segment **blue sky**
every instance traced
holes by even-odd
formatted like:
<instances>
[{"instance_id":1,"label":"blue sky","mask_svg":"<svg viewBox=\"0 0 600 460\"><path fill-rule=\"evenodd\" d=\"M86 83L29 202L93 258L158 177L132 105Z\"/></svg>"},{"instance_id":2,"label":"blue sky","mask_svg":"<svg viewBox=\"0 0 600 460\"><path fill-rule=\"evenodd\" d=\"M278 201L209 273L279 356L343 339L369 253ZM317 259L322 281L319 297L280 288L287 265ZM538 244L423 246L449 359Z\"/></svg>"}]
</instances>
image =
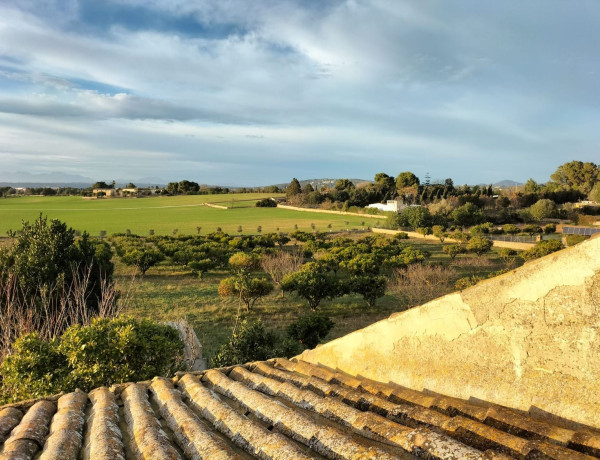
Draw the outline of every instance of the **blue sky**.
<instances>
[{"instance_id":1,"label":"blue sky","mask_svg":"<svg viewBox=\"0 0 600 460\"><path fill-rule=\"evenodd\" d=\"M596 0L503 0L499 2L475 0L321 0L146 0L21 0L0 2L0 176L15 171L42 173L57 171L100 179L154 177L170 180L185 178L211 184L262 185L298 178L337 177L372 178L378 171L394 175L407 170L436 179L453 178L456 183L488 183L505 179L546 181L559 164L573 160L600 161L600 3Z\"/></svg>"}]
</instances>

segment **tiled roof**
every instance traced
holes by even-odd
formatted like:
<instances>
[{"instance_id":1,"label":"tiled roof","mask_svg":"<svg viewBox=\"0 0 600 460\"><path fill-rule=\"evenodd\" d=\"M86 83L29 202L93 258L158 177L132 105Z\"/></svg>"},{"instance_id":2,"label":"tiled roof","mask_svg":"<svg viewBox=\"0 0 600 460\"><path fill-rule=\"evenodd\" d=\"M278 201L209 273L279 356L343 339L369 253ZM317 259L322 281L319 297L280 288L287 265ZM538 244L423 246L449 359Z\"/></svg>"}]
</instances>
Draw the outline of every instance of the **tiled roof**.
<instances>
[{"instance_id":1,"label":"tiled roof","mask_svg":"<svg viewBox=\"0 0 600 460\"><path fill-rule=\"evenodd\" d=\"M180 374L173 379L157 378L151 381L96 389L88 394L78 391L58 397L0 407L0 460L17 459L63 460L188 459L299 459L320 458L343 459L384 459L401 458L468 459L543 458L573 460L600 457L600 432L561 421L536 419L531 415L480 401L475 403L351 376L303 362L279 359L227 368Z\"/></svg>"}]
</instances>

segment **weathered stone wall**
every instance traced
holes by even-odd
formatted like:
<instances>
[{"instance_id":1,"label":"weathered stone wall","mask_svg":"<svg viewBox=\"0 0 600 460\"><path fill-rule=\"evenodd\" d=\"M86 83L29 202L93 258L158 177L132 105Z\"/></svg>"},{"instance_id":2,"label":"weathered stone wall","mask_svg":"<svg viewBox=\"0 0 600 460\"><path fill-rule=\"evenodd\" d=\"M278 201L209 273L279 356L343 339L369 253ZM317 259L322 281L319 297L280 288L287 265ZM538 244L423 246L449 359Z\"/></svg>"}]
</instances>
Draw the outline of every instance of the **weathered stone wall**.
<instances>
[{"instance_id":1,"label":"weathered stone wall","mask_svg":"<svg viewBox=\"0 0 600 460\"><path fill-rule=\"evenodd\" d=\"M524 410L534 407L558 416L600 428L600 236L575 246L528 263L512 272L480 283L472 288L437 299L422 306L401 313L302 354L302 359L384 382L390 381L419 390L427 389L464 399L477 398Z\"/></svg>"}]
</instances>

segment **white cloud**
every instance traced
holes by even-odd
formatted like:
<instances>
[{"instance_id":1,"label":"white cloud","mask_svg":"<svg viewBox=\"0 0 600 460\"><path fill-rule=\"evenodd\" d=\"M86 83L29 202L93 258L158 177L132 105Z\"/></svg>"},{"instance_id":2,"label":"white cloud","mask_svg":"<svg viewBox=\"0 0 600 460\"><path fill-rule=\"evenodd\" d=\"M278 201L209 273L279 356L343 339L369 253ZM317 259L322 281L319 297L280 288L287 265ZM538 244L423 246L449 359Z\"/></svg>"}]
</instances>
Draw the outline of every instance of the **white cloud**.
<instances>
[{"instance_id":1,"label":"white cloud","mask_svg":"<svg viewBox=\"0 0 600 460\"><path fill-rule=\"evenodd\" d=\"M212 182L281 182L303 170L308 176L370 176L385 169L390 175L405 169L457 177L457 182L487 182L505 178L544 180L558 164L572 159L593 160L600 140L597 132L600 64L595 56L600 8L597 3L583 0L580 9L561 4L551 9L543 1L487 3L462 0L453 5L438 1L353 0L330 2L211 0L205 2L128 0L103 2L102 8L113 8L118 22L96 23L82 16L83 4L76 2L41 2L30 0L0 5L0 153L18 153L9 163L19 169L54 168L87 174L101 169L108 176L115 157L126 176L198 174L197 181L210 167ZM117 14L120 8L139 8L139 17L155 16L148 24L136 22L136 15ZM200 32L183 30L192 18L198 21ZM520 161L520 168L498 158ZM243 171L262 171L254 178Z\"/></svg>"}]
</instances>

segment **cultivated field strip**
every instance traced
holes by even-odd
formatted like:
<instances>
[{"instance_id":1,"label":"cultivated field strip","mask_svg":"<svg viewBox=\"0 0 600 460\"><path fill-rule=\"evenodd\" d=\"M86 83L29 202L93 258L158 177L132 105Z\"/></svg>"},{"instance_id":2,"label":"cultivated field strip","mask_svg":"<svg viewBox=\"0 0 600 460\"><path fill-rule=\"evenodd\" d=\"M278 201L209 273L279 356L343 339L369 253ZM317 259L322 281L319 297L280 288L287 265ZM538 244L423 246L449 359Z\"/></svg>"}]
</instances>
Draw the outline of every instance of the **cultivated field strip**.
<instances>
[{"instance_id":1,"label":"cultivated field strip","mask_svg":"<svg viewBox=\"0 0 600 460\"><path fill-rule=\"evenodd\" d=\"M242 234L257 234L257 227L262 226L262 232L291 232L295 230L313 231L313 225L320 231L358 229L370 225L368 217L337 214L327 214L278 208L259 208L254 206L255 201L273 196L270 194L244 194L214 195L191 195L162 197L136 198L85 199L77 196L41 197L22 197L0 200L0 235L6 235L7 230L20 230L23 221L32 222L42 214L50 219L59 219L75 230L86 231L92 236L98 236L102 230L108 235L130 231L135 235L148 236L151 228L156 235L171 235L175 228L179 235L196 235L199 225L203 234L214 232L218 227L228 234L237 234L239 226L243 228Z\"/></svg>"},{"instance_id":2,"label":"cultivated field strip","mask_svg":"<svg viewBox=\"0 0 600 460\"><path fill-rule=\"evenodd\" d=\"M156 378L150 381L96 389L88 394L78 391L57 397L0 407L0 460L51 460L226 459L400 459L419 458L442 459L588 459L600 457L600 434L593 429L533 418L527 414L484 402L475 403L348 375L300 361L279 359L193 373L180 373L174 379Z\"/></svg>"}]
</instances>

